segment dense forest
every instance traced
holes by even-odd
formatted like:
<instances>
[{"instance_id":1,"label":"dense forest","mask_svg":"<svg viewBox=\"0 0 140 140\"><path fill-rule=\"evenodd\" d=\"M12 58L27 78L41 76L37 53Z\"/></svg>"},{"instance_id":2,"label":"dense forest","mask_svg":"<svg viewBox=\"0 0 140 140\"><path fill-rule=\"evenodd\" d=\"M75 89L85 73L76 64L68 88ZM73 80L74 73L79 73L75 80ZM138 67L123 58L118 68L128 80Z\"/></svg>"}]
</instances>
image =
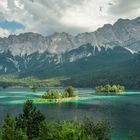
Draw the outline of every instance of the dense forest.
<instances>
[{"instance_id":1,"label":"dense forest","mask_svg":"<svg viewBox=\"0 0 140 140\"><path fill-rule=\"evenodd\" d=\"M37 73L32 73L27 76L10 75L1 75L0 78L0 84L2 87L15 86L44 86L44 87L49 86L64 86L71 85L75 87L91 87L93 88L100 85L104 85L109 84L114 85L112 84L119 85L117 84L123 85L128 89L140 89L140 84L139 86L140 80L140 73L139 75L140 67L140 61L139 63L140 58L140 54L138 54L133 58L129 61L117 62L119 61L121 57L118 60L118 54L116 54L115 59L111 60L111 58L115 56L113 56L109 59L105 57L99 58L101 57L94 58L94 62L92 58L84 59L80 61L69 64L62 65L58 70L51 67L51 71L46 70L48 69L37 71ZM106 63L102 63L102 59L103 60L106 59ZM41 75L40 77L38 74L39 72Z\"/></svg>"},{"instance_id":2,"label":"dense forest","mask_svg":"<svg viewBox=\"0 0 140 140\"><path fill-rule=\"evenodd\" d=\"M0 78L0 85L4 87L17 85L22 86L30 86L34 85L41 86L64 86L71 85L75 87L91 87L93 88L100 85L112 84L119 85L117 84L123 85L128 89L140 89L140 73L139 75L140 67L140 53L136 54L135 54L132 58L130 54L122 53L123 51L122 50L118 50L117 52L110 53L110 52L106 54L104 51L104 53L93 56L86 58L81 59L81 60L70 63L65 63L61 65L58 67L44 67L41 69L33 69L26 74L22 73L18 75L1 75ZM130 55L129 57L127 56Z\"/></svg>"},{"instance_id":3,"label":"dense forest","mask_svg":"<svg viewBox=\"0 0 140 140\"><path fill-rule=\"evenodd\" d=\"M140 84L139 86L140 80L140 74L139 76L138 71L134 73L129 73L128 75L128 72L124 71L123 74L120 74L120 72L116 72L115 69L112 73L112 71L101 71L97 72L93 73L95 72L81 74L77 75L79 74L70 77L70 78L65 80L61 82L65 85L69 85L70 84L76 87L91 87L93 88L100 85L104 85L109 84L114 85L112 84L119 85L117 84L123 85L127 88L125 89L140 89Z\"/></svg>"},{"instance_id":4,"label":"dense forest","mask_svg":"<svg viewBox=\"0 0 140 140\"><path fill-rule=\"evenodd\" d=\"M4 88L11 86L18 86L31 87L35 86L36 87L41 87L60 86L64 86L71 85L75 87L89 87L94 88L97 86L104 85L108 84L113 85L113 84L118 85L118 84L123 85L127 89L140 89L139 81L140 77L140 76L138 73L138 71L132 74L127 74L127 72L124 72L123 75L120 75L119 72L115 72L115 70L112 74L110 71L98 71L100 72L92 73L76 74L76 75L64 77L58 77L46 79L38 79L34 77L30 77L20 78L16 76L12 75L4 75L0 76L0 86Z\"/></svg>"},{"instance_id":5,"label":"dense forest","mask_svg":"<svg viewBox=\"0 0 140 140\"><path fill-rule=\"evenodd\" d=\"M122 48L120 51L120 49L112 53L108 52L108 53L103 52L102 54L96 54L96 56L92 56L87 58L84 58L74 62L70 63L65 63L57 67L46 68L46 69L34 70L30 73L28 73L28 76L33 75L41 79L48 79L53 78L58 79L61 77L65 77L65 79L61 79L61 81L60 81L62 85L72 85L76 87L93 87L93 88L100 85L113 84L117 85L118 84L124 85L127 89L140 89L139 82L140 84L140 73L139 75L140 67L140 53L127 57L131 54L123 53L123 52ZM21 75L24 76L26 75Z\"/></svg>"}]
</instances>

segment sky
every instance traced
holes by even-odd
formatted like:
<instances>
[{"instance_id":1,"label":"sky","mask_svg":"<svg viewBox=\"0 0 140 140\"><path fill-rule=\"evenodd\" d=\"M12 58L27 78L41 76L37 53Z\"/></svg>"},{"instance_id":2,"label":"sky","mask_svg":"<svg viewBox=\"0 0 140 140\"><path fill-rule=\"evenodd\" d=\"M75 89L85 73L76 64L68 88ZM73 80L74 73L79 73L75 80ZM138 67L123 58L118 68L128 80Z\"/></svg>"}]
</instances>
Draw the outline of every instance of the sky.
<instances>
[{"instance_id":1,"label":"sky","mask_svg":"<svg viewBox=\"0 0 140 140\"><path fill-rule=\"evenodd\" d=\"M55 32L66 32L75 35L79 33L86 32L90 32L94 31L98 28L103 26L105 24L112 24L116 22L120 18L127 19L133 19L140 16L140 0L0 0L0 37L6 37L12 34L18 34L28 32L32 32L39 33L45 36L52 34Z\"/></svg>"}]
</instances>

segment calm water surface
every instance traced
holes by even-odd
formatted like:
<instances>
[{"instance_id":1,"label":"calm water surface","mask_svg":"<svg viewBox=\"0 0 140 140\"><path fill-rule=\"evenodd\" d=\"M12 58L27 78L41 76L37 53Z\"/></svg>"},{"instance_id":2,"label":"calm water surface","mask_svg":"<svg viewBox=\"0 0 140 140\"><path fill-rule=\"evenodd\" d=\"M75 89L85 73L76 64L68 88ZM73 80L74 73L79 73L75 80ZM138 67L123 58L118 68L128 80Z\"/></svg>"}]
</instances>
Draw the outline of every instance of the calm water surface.
<instances>
[{"instance_id":1,"label":"calm water surface","mask_svg":"<svg viewBox=\"0 0 140 140\"><path fill-rule=\"evenodd\" d=\"M39 104L35 105L46 115L47 119L57 119L61 120L66 119L81 119L86 116L88 116L92 117L96 120L106 119L109 120L113 127L113 138L118 140L122 137L125 137L130 132L134 132L134 130L136 134L140 136L140 92L127 92L122 96L99 96L95 95L95 93L94 89L84 89L80 88L76 90L78 94L78 96L82 98L80 100L63 103L57 103ZM27 99L31 99L40 97L40 95L44 93L45 89L39 89L41 90L35 93L31 92L30 89L23 88L19 89L11 88L13 89L0 90L0 123L2 126L2 122L6 114L9 113L15 116L21 112L22 110L23 102ZM63 88L56 88L58 89L63 91Z\"/></svg>"}]
</instances>

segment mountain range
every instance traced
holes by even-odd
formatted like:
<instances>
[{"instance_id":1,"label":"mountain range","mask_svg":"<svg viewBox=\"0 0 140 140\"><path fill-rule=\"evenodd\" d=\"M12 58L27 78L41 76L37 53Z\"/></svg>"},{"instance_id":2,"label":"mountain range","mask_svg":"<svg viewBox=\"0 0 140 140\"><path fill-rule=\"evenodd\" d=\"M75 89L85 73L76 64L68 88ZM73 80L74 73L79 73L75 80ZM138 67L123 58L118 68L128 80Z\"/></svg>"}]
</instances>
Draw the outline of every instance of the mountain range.
<instances>
[{"instance_id":1,"label":"mountain range","mask_svg":"<svg viewBox=\"0 0 140 140\"><path fill-rule=\"evenodd\" d=\"M75 36L71 35L67 33L55 33L52 35L46 37L36 33L23 33L19 35L11 35L7 38L0 38L0 74L12 74L20 76L18 77L34 76L42 79L54 77L67 76L71 78L65 82L71 83L77 86L91 86L103 83L119 83L130 86L135 87L136 84L139 83L140 75L139 77L140 67L140 17L137 18L132 20L126 19L119 19L114 25L107 24L93 32L82 33Z\"/></svg>"}]
</instances>

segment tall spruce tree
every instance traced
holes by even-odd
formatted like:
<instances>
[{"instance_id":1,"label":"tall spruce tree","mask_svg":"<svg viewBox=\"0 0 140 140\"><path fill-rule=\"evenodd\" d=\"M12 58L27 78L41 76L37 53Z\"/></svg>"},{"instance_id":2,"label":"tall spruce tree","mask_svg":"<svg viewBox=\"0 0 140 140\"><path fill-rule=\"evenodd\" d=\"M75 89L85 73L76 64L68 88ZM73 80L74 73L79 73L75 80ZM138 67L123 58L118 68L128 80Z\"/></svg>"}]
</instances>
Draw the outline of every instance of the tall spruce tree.
<instances>
[{"instance_id":1,"label":"tall spruce tree","mask_svg":"<svg viewBox=\"0 0 140 140\"><path fill-rule=\"evenodd\" d=\"M20 114L19 115L16 119L16 126L17 128L21 128L25 131L27 135L29 140L33 140L32 139L37 137L39 133L39 126L41 122L45 120L45 118L43 114L38 110L37 110L36 106L34 106L32 101L30 100L28 100L24 103L23 112L24 113Z\"/></svg>"}]
</instances>

